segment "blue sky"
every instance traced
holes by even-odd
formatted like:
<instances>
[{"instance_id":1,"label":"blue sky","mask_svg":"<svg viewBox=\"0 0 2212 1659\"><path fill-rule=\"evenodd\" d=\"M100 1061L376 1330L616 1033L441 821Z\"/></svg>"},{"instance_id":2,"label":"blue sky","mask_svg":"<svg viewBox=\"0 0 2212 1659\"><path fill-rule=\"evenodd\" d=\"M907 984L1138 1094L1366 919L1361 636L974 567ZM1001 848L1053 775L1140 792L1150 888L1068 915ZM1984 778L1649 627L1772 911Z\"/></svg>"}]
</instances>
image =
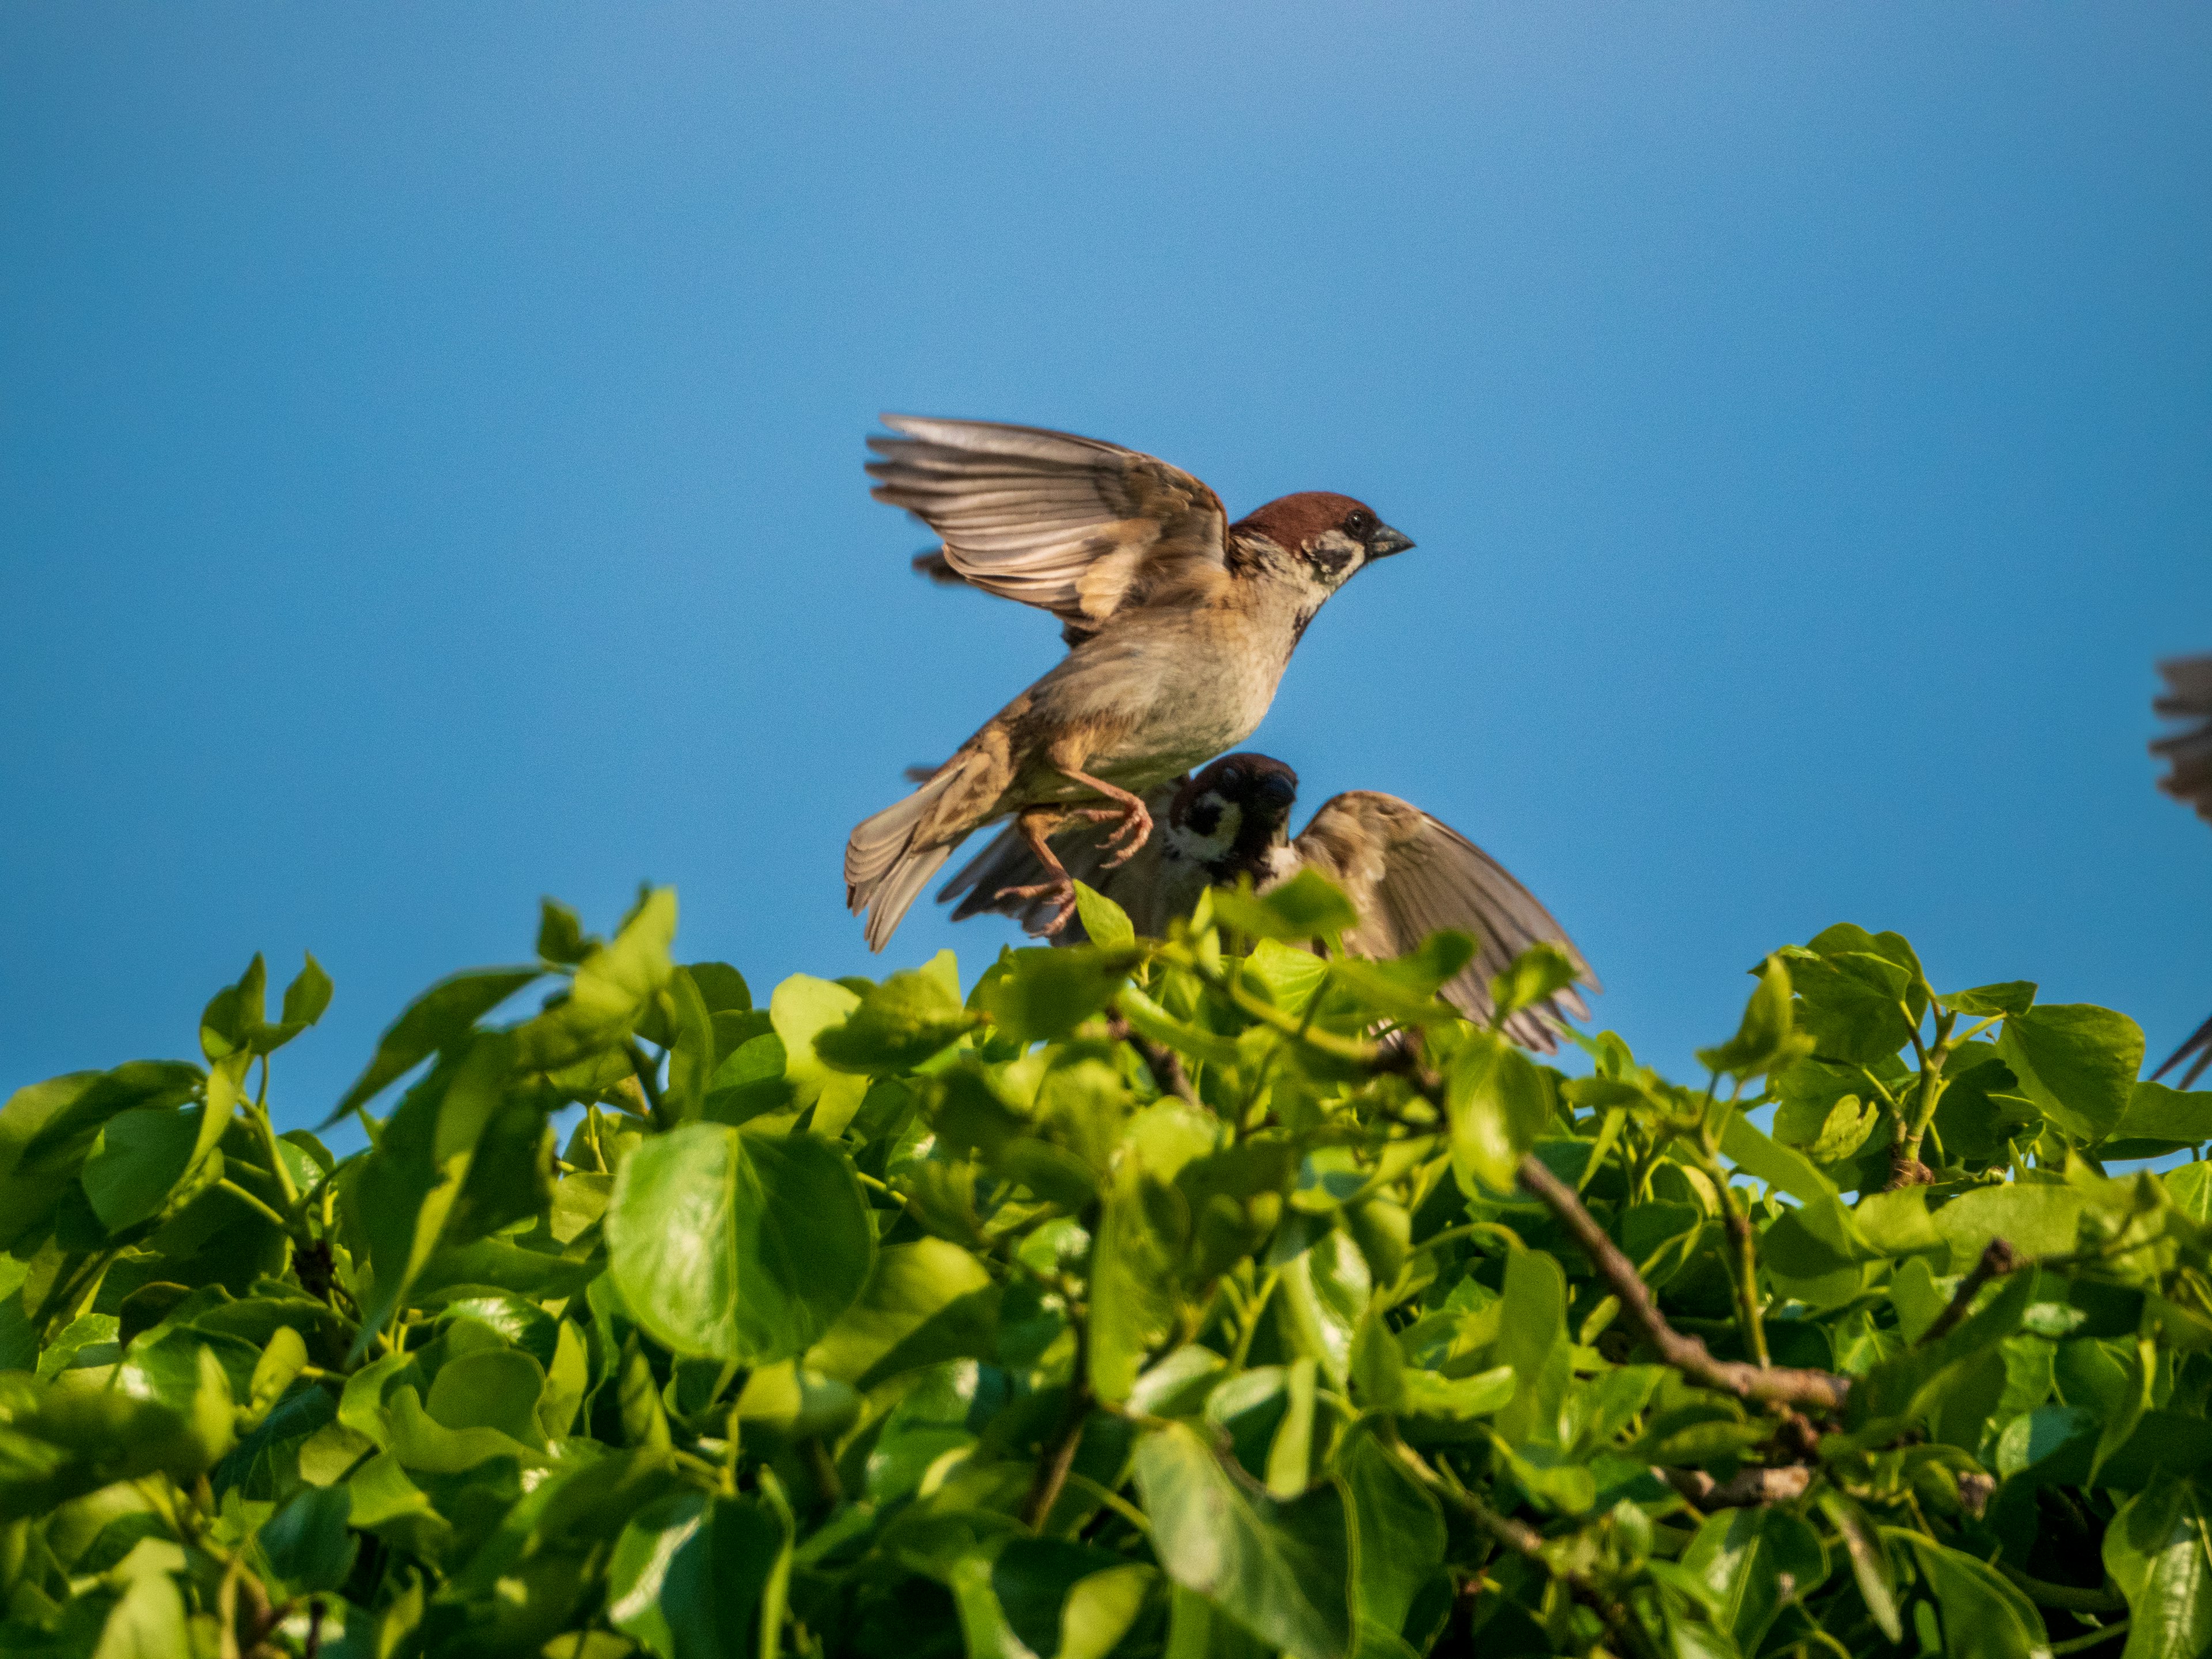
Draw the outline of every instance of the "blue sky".
<instances>
[{"instance_id":1,"label":"blue sky","mask_svg":"<svg viewBox=\"0 0 2212 1659\"><path fill-rule=\"evenodd\" d=\"M861 443L879 409L1014 419L1114 438L1197 471L1237 511L1303 487L1361 495L1420 547L1358 580L1311 629L1255 745L1296 765L1310 807L1344 787L1402 793L1488 846L1554 908L1608 983L1599 1016L1668 1066L1731 1030L1758 957L1840 919L1907 932L1945 984L2021 977L2134 1014L2160 1054L2212 1009L2212 832L2152 788L2151 660L2212 643L2212 13L2189 5L769 7L483 3L463 7L30 7L0 11L0 1085L190 1048L201 1002L263 949L280 978L312 948L338 984L327 1022L281 1057L275 1095L288 1121L319 1117L405 998L445 970L525 954L542 891L607 924L642 878L679 886L684 954L736 962L762 993L785 973L879 971L955 945L971 975L1012 929L914 915L877 966L841 904L842 837L1054 659L1049 619L910 577L923 532L865 495Z\"/></svg>"}]
</instances>

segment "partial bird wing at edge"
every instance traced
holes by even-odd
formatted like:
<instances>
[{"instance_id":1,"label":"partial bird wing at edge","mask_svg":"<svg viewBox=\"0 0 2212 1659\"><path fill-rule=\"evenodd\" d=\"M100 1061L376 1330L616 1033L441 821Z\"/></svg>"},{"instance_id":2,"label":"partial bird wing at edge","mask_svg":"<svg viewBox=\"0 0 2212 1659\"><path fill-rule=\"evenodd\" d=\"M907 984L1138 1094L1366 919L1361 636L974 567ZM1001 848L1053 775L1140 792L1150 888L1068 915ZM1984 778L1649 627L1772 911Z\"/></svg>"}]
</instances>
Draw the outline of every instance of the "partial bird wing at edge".
<instances>
[{"instance_id":1,"label":"partial bird wing at edge","mask_svg":"<svg viewBox=\"0 0 2212 1659\"><path fill-rule=\"evenodd\" d=\"M2212 654L2166 660L2157 665L2169 689L2154 702L2154 711L2166 719L2196 720L2196 724L2151 742L2151 751L2170 762L2170 771L2158 781L2161 790L2193 808L2200 817L2212 823ZM2190 1089L2212 1063L2212 1019L2208 1019L2152 1074L2154 1080L2194 1055L2179 1085Z\"/></svg>"},{"instance_id":2,"label":"partial bird wing at edge","mask_svg":"<svg viewBox=\"0 0 2212 1659\"><path fill-rule=\"evenodd\" d=\"M2151 742L2150 752L2167 760L2171 769L2158 781L2160 788L2174 799L2193 807L2199 816L2212 823L2212 654L2171 659L2157 665L2169 689L2154 702L2154 712L2170 720L2192 720L2197 723Z\"/></svg>"},{"instance_id":3,"label":"partial bird wing at edge","mask_svg":"<svg viewBox=\"0 0 2212 1659\"><path fill-rule=\"evenodd\" d=\"M1103 441L1044 429L996 423L886 415L882 422L899 435L871 437L875 498L914 512L941 537L943 568L981 589L1051 611L1081 629L1094 629L1121 609L1211 594L1227 579L1224 548L1226 514L1218 496L1200 480L1153 457ZM936 556L925 554L916 564L939 579Z\"/></svg>"},{"instance_id":4,"label":"partial bird wing at edge","mask_svg":"<svg viewBox=\"0 0 2212 1659\"><path fill-rule=\"evenodd\" d=\"M1443 999L1473 1020L1487 1020L1492 1008L1489 981L1530 945L1547 940L1562 949L1578 969L1578 982L1594 994L1602 988L1565 930L1520 881L1460 833L1400 799L1376 792L1352 791L1324 803L1293 844L1302 860L1330 873L1341 866L1348 849L1364 844L1378 848L1381 862L1360 927L1345 939L1347 948L1378 958L1404 955L1440 930L1455 929L1474 934L1477 953L1467 969L1441 989ZM1586 1019L1589 1012L1581 995L1570 988L1551 1001L1510 1016L1504 1029L1512 1041L1547 1054L1553 1051L1566 1014Z\"/></svg>"}]
</instances>

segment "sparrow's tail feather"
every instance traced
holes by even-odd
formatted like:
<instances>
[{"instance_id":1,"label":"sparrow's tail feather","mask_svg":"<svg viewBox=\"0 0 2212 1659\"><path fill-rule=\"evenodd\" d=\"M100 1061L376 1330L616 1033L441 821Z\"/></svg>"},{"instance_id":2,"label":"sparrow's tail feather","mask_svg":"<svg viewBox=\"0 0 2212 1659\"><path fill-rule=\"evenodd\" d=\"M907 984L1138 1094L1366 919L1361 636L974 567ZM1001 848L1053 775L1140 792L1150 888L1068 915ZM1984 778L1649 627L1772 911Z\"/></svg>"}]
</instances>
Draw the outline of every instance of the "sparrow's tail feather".
<instances>
[{"instance_id":1,"label":"sparrow's tail feather","mask_svg":"<svg viewBox=\"0 0 2212 1659\"><path fill-rule=\"evenodd\" d=\"M882 950L908 908L968 832L921 840L921 833L947 795L969 780L969 772L982 763L982 757L962 754L941 768L910 795L862 822L848 840L844 863L849 909L856 915L866 912L866 938L872 950Z\"/></svg>"}]
</instances>

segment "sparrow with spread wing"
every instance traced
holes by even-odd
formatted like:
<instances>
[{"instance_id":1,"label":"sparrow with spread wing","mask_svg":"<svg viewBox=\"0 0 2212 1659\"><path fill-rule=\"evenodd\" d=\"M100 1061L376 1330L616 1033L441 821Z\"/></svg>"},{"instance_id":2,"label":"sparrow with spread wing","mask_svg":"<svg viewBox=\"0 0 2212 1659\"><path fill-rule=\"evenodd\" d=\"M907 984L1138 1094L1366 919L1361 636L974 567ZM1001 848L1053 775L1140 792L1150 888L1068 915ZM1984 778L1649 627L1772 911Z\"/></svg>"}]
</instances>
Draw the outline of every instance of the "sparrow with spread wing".
<instances>
[{"instance_id":1,"label":"sparrow with spread wing","mask_svg":"<svg viewBox=\"0 0 2212 1659\"><path fill-rule=\"evenodd\" d=\"M1455 830L1395 796L1371 791L1346 791L1324 804L1295 840L1287 832L1298 782L1290 766L1264 754L1223 756L1196 775L1161 786L1150 798L1156 828L1133 857L1111 866L1105 839L1093 825L1070 825L1059 831L1054 849L1072 873L1122 907L1140 934L1159 935L1171 919L1188 915L1203 890L1249 876L1262 890L1308 867L1324 874L1346 891L1362 921L1343 944L1358 955L1387 958L1413 951L1434 932L1458 928L1477 939L1475 958L1440 994L1469 1018L1486 1021L1491 1012L1490 979L1538 940L1553 942L1581 970L1578 982L1595 993L1601 988L1561 927L1518 880ZM1008 830L961 869L939 894L940 902L959 898L955 920L991 911L1009 915L1063 945L1083 942L1081 924L1031 896L1038 865L1022 837ZM1585 1002L1571 988L1553 1001L1510 1016L1504 1029L1516 1042L1549 1054L1566 1013L1588 1018Z\"/></svg>"},{"instance_id":2,"label":"sparrow with spread wing","mask_svg":"<svg viewBox=\"0 0 2212 1659\"><path fill-rule=\"evenodd\" d=\"M1104 854L1109 867L1135 854L1153 830L1146 793L1239 742L1260 724L1297 642L1322 604L1365 564L1413 545L1358 500L1324 492L1282 496L1232 525L1215 493L1197 479L1154 458L1104 442L1042 429L981 422L885 416L896 436L871 438L877 498L913 511L941 537L944 565L971 586L1052 611L1065 623L1070 654L994 717L908 798L862 822L850 836L844 862L849 908L866 915L866 938L878 951L935 871L970 832L1011 816L1042 877L1021 896L1063 920L1074 908L1074 887L1047 840L1072 818L1109 826Z\"/></svg>"},{"instance_id":3,"label":"sparrow with spread wing","mask_svg":"<svg viewBox=\"0 0 2212 1659\"><path fill-rule=\"evenodd\" d=\"M2150 749L2171 763L2168 773L2158 781L2160 788L2176 799L2193 806L2199 816L2212 823L2212 654L2191 658L2170 659L2158 665L2169 689L2154 702L2154 712L2170 720L2193 720L2197 723L2152 742ZM2194 1059L2180 1080L2182 1088L2191 1088L2212 1062L2212 1019L2209 1019L2152 1075L2154 1080L2193 1054Z\"/></svg>"}]
</instances>

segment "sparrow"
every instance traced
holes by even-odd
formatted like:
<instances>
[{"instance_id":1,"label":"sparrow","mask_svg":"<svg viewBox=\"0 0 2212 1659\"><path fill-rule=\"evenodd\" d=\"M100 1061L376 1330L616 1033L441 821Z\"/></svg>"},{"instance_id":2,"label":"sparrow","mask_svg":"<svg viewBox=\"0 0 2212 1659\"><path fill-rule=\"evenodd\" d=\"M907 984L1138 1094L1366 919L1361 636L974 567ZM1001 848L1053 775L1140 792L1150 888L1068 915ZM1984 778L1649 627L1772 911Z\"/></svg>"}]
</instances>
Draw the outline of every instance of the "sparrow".
<instances>
[{"instance_id":1,"label":"sparrow","mask_svg":"<svg viewBox=\"0 0 2212 1659\"><path fill-rule=\"evenodd\" d=\"M2155 714L2170 720L2194 720L2197 723L2151 742L2151 751L2170 762L2170 771L2158 781L2160 789L2212 823L2212 654L2168 660L2157 665L2169 689L2153 705ZM2212 1018L2209 1018L2152 1074L2154 1081L2193 1054L2179 1086L2189 1089L2212 1063Z\"/></svg>"},{"instance_id":2,"label":"sparrow","mask_svg":"<svg viewBox=\"0 0 2212 1659\"><path fill-rule=\"evenodd\" d=\"M1436 931L1458 928L1478 940L1475 957L1439 994L1468 1018L1486 1023L1492 1009L1489 981L1531 944L1547 940L1560 947L1578 969L1578 982L1594 994L1602 988L1560 925L1520 882L1456 830L1397 797L1375 791L1346 791L1326 802L1294 840L1288 832L1298 780L1288 764L1266 755L1236 752L1157 789L1150 799L1156 829L1127 862L1109 868L1104 839L1090 825L1063 828L1054 848L1066 868L1121 907L1139 934L1162 935L1171 920L1188 915L1203 891L1249 877L1261 891L1308 868L1330 878L1350 896L1361 921L1342 941L1354 955L1389 958L1413 950ZM1030 895L1038 866L1023 838L1008 830L968 863L939 891L939 902L958 900L954 920L990 912L1009 915L1064 945L1084 942L1082 925ZM1588 1006L1571 988L1542 1006L1516 1012L1503 1027L1514 1042L1549 1054L1566 1014L1587 1018Z\"/></svg>"},{"instance_id":3,"label":"sparrow","mask_svg":"<svg viewBox=\"0 0 2212 1659\"><path fill-rule=\"evenodd\" d=\"M1244 739L1265 715L1291 653L1320 606L1363 567L1414 544L1358 500L1316 491L1277 498L1232 524L1212 489L1168 463L1119 446L1058 432L996 423L884 416L895 436L872 437L873 495L915 514L941 538L944 565L970 586L1051 611L1064 622L1069 654L996 714L908 797L860 823L848 840L844 863L849 909L864 914L869 946L880 951L912 902L958 844L976 829L1011 817L1041 877L1024 896L1063 922L1074 908L1074 887L1048 837L1073 819L1105 826L1105 868L1135 854L1154 828L1146 793Z\"/></svg>"}]
</instances>

